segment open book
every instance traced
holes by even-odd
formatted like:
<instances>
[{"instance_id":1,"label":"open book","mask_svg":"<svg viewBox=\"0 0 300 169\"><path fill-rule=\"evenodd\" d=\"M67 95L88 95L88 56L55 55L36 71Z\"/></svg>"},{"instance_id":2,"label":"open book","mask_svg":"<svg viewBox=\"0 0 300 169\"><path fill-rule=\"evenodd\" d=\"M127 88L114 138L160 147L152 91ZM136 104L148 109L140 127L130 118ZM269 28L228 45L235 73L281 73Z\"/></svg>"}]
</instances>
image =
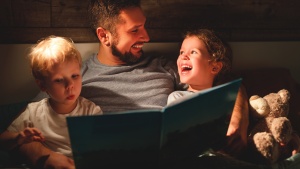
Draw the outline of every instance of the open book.
<instances>
[{"instance_id":1,"label":"open book","mask_svg":"<svg viewBox=\"0 0 300 169\"><path fill-rule=\"evenodd\" d=\"M118 166L134 168L156 168L165 165L175 160L182 160L198 156L200 153L210 148L215 149L219 148L224 144L227 130L238 90L242 79L238 79L224 84L193 94L185 99L179 101L160 110L138 110L101 115L91 116L67 117L67 121L75 164L77 169L83 168L118 167Z\"/></svg>"}]
</instances>

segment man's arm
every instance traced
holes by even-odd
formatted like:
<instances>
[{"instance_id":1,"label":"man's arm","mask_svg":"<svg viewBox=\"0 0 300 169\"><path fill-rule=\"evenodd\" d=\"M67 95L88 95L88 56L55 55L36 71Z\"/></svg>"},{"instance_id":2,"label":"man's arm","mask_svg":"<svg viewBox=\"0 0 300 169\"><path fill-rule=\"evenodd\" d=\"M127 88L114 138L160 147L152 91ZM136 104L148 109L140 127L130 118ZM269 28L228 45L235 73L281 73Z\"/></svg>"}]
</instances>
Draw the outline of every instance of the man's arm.
<instances>
[{"instance_id":1,"label":"man's arm","mask_svg":"<svg viewBox=\"0 0 300 169\"><path fill-rule=\"evenodd\" d=\"M10 132L6 130L4 132L0 134L0 148L6 151L10 151L16 147L18 146L18 133L14 132Z\"/></svg>"},{"instance_id":2,"label":"man's arm","mask_svg":"<svg viewBox=\"0 0 300 169\"><path fill-rule=\"evenodd\" d=\"M74 165L74 161L71 159L62 154L56 153L45 147L39 142L32 142L30 143L21 145L18 150L18 152L20 156L25 158L28 162L36 168L42 168L49 169L47 168L56 169L75 169Z\"/></svg>"},{"instance_id":3,"label":"man's arm","mask_svg":"<svg viewBox=\"0 0 300 169\"><path fill-rule=\"evenodd\" d=\"M10 151L19 146L23 144L26 144L30 142L37 141L44 141L44 137L40 131L36 128L28 128L30 127L26 128L22 131L18 132L7 131L9 130L4 131L0 136L1 149L8 150L6 151Z\"/></svg>"},{"instance_id":4,"label":"man's arm","mask_svg":"<svg viewBox=\"0 0 300 169\"><path fill-rule=\"evenodd\" d=\"M242 84L238 92L237 97L231 117L230 123L229 126L227 133L228 139L228 143L226 148L225 149L226 152L232 155L237 155L242 152L245 148L247 144L247 133L249 122L249 111L248 98L245 87Z\"/></svg>"}]
</instances>

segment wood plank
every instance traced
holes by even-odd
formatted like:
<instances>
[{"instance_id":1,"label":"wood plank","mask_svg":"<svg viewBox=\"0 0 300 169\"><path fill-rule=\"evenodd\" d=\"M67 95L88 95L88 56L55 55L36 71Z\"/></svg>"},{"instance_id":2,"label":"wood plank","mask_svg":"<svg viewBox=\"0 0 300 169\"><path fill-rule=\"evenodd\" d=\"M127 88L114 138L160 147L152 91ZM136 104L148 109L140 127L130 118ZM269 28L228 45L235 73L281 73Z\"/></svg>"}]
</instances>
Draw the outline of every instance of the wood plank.
<instances>
[{"instance_id":1,"label":"wood plank","mask_svg":"<svg viewBox=\"0 0 300 169\"><path fill-rule=\"evenodd\" d=\"M9 0L3 0L1 1L0 10L0 27L7 27L11 26L11 18L12 14L11 5L11 1Z\"/></svg>"},{"instance_id":2,"label":"wood plank","mask_svg":"<svg viewBox=\"0 0 300 169\"><path fill-rule=\"evenodd\" d=\"M75 43L99 42L97 38L91 30L90 28L20 28L6 29L8 28L1 30L0 37L0 43L7 43L5 44L14 43L36 43L40 38L45 37L51 35L64 36L72 38ZM226 41L288 41L300 41L300 29L288 30L270 30L236 29L234 30L217 30L222 36ZM150 37L150 42L181 42L183 30L179 29L153 29L151 28L147 30Z\"/></svg>"},{"instance_id":3,"label":"wood plank","mask_svg":"<svg viewBox=\"0 0 300 169\"><path fill-rule=\"evenodd\" d=\"M149 27L154 28L173 28L196 27L207 27L227 29L279 29L300 28L300 22L294 22L300 18L299 8L300 1L292 0L288 2L279 1L278 3L271 0L267 0L261 3L257 3L253 0L237 1L224 1L223 3L211 1L207 2L187 0L188 1L173 0L171 1L160 1L155 4L153 3L148 6L144 6L144 10L149 22Z\"/></svg>"},{"instance_id":4,"label":"wood plank","mask_svg":"<svg viewBox=\"0 0 300 169\"><path fill-rule=\"evenodd\" d=\"M11 4L12 14L11 18L12 20L12 24L11 22L12 27L50 27L51 13L50 7L51 1L52 0L38 0L40 1L32 0L11 0Z\"/></svg>"},{"instance_id":5,"label":"wood plank","mask_svg":"<svg viewBox=\"0 0 300 169\"><path fill-rule=\"evenodd\" d=\"M52 27L89 27L88 19L87 18L87 10L88 2L90 1L84 0L63 0L65 1L57 0L52 0Z\"/></svg>"},{"instance_id":6,"label":"wood plank","mask_svg":"<svg viewBox=\"0 0 300 169\"><path fill-rule=\"evenodd\" d=\"M63 36L72 38L72 40L76 43L94 42L98 42L97 38L91 30L92 29L86 28L14 28L12 29L3 29L1 34L0 35L0 43L4 43L8 44L19 43L25 44L30 43L35 43L40 39L50 35Z\"/></svg>"},{"instance_id":7,"label":"wood plank","mask_svg":"<svg viewBox=\"0 0 300 169\"><path fill-rule=\"evenodd\" d=\"M228 30L220 29L222 30L214 29L220 34L223 39L229 42L240 41L299 41L300 39L300 29L288 30L264 30L242 29ZM150 29L152 28L148 29L148 33L152 42L181 42L182 40L182 35L184 31L180 29L164 29L166 30L158 29Z\"/></svg>"},{"instance_id":8,"label":"wood plank","mask_svg":"<svg viewBox=\"0 0 300 169\"><path fill-rule=\"evenodd\" d=\"M152 42L164 42L181 41L182 33L185 29L192 28L209 28L221 31L229 41L289 41L300 40L299 34L300 26L300 12L298 12L300 5L300 1L296 0L282 1L266 0L262 1L252 0L232 0L228 1L212 0L208 1L204 0L142 0L141 3L147 17L147 21L146 25ZM3 0L0 3L0 15L0 39L1 43L35 43L37 39L53 34L63 36L67 36L72 38L78 42L99 42L90 30L87 19L87 7L88 1L75 0Z\"/></svg>"}]
</instances>

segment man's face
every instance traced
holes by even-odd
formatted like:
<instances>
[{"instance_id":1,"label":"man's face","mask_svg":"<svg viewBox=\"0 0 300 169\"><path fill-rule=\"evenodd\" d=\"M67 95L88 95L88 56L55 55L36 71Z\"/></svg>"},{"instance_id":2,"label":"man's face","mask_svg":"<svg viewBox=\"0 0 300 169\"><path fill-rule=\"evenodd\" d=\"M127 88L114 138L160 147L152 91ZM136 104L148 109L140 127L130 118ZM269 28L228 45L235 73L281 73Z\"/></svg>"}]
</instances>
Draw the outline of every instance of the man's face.
<instances>
[{"instance_id":1,"label":"man's face","mask_svg":"<svg viewBox=\"0 0 300 169\"><path fill-rule=\"evenodd\" d=\"M144 26L145 26L146 19L141 9L142 8L134 7L132 8L126 9L122 11L121 11L120 15L121 19L121 22L116 25L116 33L112 34L113 38L112 43L112 54L117 57L123 62L126 64L129 64L137 62L141 57L143 54L142 48L144 44L144 43L149 41L149 37L146 30Z\"/></svg>"}]
</instances>

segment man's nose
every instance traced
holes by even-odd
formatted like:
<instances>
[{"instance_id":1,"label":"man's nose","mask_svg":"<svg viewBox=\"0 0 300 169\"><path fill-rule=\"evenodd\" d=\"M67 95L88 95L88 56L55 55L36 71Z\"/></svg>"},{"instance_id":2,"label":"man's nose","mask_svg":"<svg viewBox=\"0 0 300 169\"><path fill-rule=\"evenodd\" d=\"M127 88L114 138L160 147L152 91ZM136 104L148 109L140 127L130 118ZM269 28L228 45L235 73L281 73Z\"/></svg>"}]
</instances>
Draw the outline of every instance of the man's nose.
<instances>
[{"instance_id":1,"label":"man's nose","mask_svg":"<svg viewBox=\"0 0 300 169\"><path fill-rule=\"evenodd\" d=\"M144 42L149 42L150 39L146 29L144 29L141 34L141 38L142 38Z\"/></svg>"}]
</instances>

